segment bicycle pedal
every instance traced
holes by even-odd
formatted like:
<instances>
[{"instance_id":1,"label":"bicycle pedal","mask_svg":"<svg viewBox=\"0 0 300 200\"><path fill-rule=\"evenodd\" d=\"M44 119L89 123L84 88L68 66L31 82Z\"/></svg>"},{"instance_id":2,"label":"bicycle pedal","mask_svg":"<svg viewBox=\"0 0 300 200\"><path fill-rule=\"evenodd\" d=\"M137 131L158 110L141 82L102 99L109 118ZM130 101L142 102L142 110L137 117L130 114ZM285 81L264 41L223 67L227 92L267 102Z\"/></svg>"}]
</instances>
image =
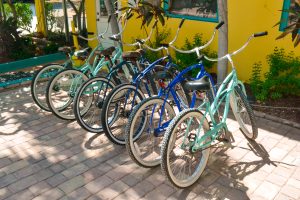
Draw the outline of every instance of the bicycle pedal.
<instances>
[{"instance_id":1,"label":"bicycle pedal","mask_svg":"<svg viewBox=\"0 0 300 200\"><path fill-rule=\"evenodd\" d=\"M226 138L217 138L218 141L221 142L225 143L229 143L229 140Z\"/></svg>"}]
</instances>

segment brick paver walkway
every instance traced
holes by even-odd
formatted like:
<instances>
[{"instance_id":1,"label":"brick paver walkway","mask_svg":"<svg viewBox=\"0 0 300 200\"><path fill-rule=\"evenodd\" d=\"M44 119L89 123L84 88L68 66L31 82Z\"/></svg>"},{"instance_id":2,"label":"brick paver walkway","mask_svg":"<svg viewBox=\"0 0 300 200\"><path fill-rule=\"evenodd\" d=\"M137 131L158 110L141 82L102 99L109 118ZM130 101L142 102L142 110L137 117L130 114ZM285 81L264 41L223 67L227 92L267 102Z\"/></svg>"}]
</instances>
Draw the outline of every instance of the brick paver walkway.
<instances>
[{"instance_id":1,"label":"brick paver walkway","mask_svg":"<svg viewBox=\"0 0 300 200\"><path fill-rule=\"evenodd\" d=\"M234 136L235 142L231 144L221 145L217 148L212 149L209 164L201 178L193 187L183 190L172 187L163 177L159 168L153 169L145 169L138 166L130 160L124 148L111 144L105 136L89 133L80 128L76 122L63 121L48 113L42 111L35 106L31 98L29 88L23 88L0 93L0 199L102 199L224 199L288 199L295 200L300 198L300 130L284 125L258 118L259 130L259 135L256 143L249 143L240 132L236 122L232 120L228 120L230 130Z\"/></svg>"}]
</instances>

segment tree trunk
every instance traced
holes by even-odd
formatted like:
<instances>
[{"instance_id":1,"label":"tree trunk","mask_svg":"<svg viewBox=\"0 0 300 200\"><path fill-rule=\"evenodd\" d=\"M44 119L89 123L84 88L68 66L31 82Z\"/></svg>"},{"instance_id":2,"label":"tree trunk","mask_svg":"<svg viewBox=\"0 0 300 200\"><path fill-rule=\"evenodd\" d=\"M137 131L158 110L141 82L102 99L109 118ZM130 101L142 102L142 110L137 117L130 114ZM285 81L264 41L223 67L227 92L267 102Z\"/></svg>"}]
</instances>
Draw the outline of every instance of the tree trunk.
<instances>
[{"instance_id":1,"label":"tree trunk","mask_svg":"<svg viewBox=\"0 0 300 200\"><path fill-rule=\"evenodd\" d=\"M13 16L15 20L16 22L17 20L17 13L14 5L13 4L12 0L7 0L7 2L11 9L13 14Z\"/></svg>"},{"instance_id":2,"label":"tree trunk","mask_svg":"<svg viewBox=\"0 0 300 200\"><path fill-rule=\"evenodd\" d=\"M117 19L114 13L115 13L115 10L111 0L104 0L105 4L108 14L109 15L111 15L112 16L110 22L111 27L113 35L114 34L116 34L120 32L118 24Z\"/></svg>"},{"instance_id":3,"label":"tree trunk","mask_svg":"<svg viewBox=\"0 0 300 200\"><path fill-rule=\"evenodd\" d=\"M227 0L218 0L218 9L219 19L220 21L224 21L226 23L219 29L218 44L218 57L221 57L227 54L228 52L228 15L227 4ZM224 80L227 74L228 66L228 60L218 61L218 69L217 82L220 83Z\"/></svg>"}]
</instances>

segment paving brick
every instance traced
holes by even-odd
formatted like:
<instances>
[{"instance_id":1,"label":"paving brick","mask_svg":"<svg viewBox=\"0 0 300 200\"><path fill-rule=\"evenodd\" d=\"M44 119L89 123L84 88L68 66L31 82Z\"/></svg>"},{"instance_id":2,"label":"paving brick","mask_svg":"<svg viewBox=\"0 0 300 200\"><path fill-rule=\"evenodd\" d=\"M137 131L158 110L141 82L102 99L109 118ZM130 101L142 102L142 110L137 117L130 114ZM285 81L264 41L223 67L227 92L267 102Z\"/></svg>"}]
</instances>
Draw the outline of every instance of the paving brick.
<instances>
[{"instance_id":1,"label":"paving brick","mask_svg":"<svg viewBox=\"0 0 300 200\"><path fill-rule=\"evenodd\" d=\"M5 199L7 200L11 200L26 199L31 199L35 196L28 190L24 190L22 191L21 191L17 193L16 193L11 196Z\"/></svg>"},{"instance_id":2,"label":"paving brick","mask_svg":"<svg viewBox=\"0 0 300 200\"><path fill-rule=\"evenodd\" d=\"M24 189L29 187L34 184L38 182L34 177L35 176L28 176L28 177L21 179L14 183L8 186L9 190L10 190L15 193L16 193L23 190Z\"/></svg>"},{"instance_id":3,"label":"paving brick","mask_svg":"<svg viewBox=\"0 0 300 200\"><path fill-rule=\"evenodd\" d=\"M63 183L58 186L58 188L59 188L66 194L68 194L78 188L83 187L81 186L85 185L85 182L83 177L79 175L80 176L73 177L75 178L70 179Z\"/></svg>"},{"instance_id":4,"label":"paving brick","mask_svg":"<svg viewBox=\"0 0 300 200\"><path fill-rule=\"evenodd\" d=\"M118 196L118 195L122 193L129 188L129 186L121 181L118 181L116 182L97 193L97 197L98 196L103 199L113 199Z\"/></svg>"},{"instance_id":5,"label":"paving brick","mask_svg":"<svg viewBox=\"0 0 300 200\"><path fill-rule=\"evenodd\" d=\"M49 200L49 199L53 200L61 198L64 194L61 190L57 188L54 188L50 190L45 192L38 196L33 199L34 200Z\"/></svg>"},{"instance_id":6,"label":"paving brick","mask_svg":"<svg viewBox=\"0 0 300 200\"><path fill-rule=\"evenodd\" d=\"M281 194L278 194L275 198L275 200L296 200L294 198L290 197L280 193Z\"/></svg>"},{"instance_id":7,"label":"paving brick","mask_svg":"<svg viewBox=\"0 0 300 200\"><path fill-rule=\"evenodd\" d=\"M13 164L8 165L5 167L1 169L0 168L0 172L3 171L7 174L13 173L14 172L25 167L29 165L29 163L25 160L20 160L20 161L12 163Z\"/></svg>"},{"instance_id":8,"label":"paving brick","mask_svg":"<svg viewBox=\"0 0 300 200\"><path fill-rule=\"evenodd\" d=\"M280 187L275 185L276 184L273 184L269 182L266 181L262 183L257 189L254 193L254 195L264 197L262 198L269 199L274 199L277 194L279 193L280 189Z\"/></svg>"},{"instance_id":9,"label":"paving brick","mask_svg":"<svg viewBox=\"0 0 300 200\"><path fill-rule=\"evenodd\" d=\"M49 167L49 168L52 172L57 173L61 172L66 169L65 168L65 167L60 164L55 164Z\"/></svg>"},{"instance_id":10,"label":"paving brick","mask_svg":"<svg viewBox=\"0 0 300 200\"><path fill-rule=\"evenodd\" d=\"M81 187L77 189L66 196L68 198L66 199L82 200L86 199L90 196L93 195L86 189L87 188Z\"/></svg>"},{"instance_id":11,"label":"paving brick","mask_svg":"<svg viewBox=\"0 0 300 200\"><path fill-rule=\"evenodd\" d=\"M287 196L291 197L295 199L300 199L300 190L297 188L293 186L287 185L285 185L280 191L281 193L286 195Z\"/></svg>"},{"instance_id":12,"label":"paving brick","mask_svg":"<svg viewBox=\"0 0 300 200\"><path fill-rule=\"evenodd\" d=\"M279 186L282 186L287 182L288 178L284 177L274 173L271 174L265 179L271 183L273 183Z\"/></svg>"},{"instance_id":13,"label":"paving brick","mask_svg":"<svg viewBox=\"0 0 300 200\"><path fill-rule=\"evenodd\" d=\"M34 176L36 180L41 181L53 176L55 174L49 169L43 169L34 174Z\"/></svg>"},{"instance_id":14,"label":"paving brick","mask_svg":"<svg viewBox=\"0 0 300 200\"><path fill-rule=\"evenodd\" d=\"M16 181L17 179L14 175L10 174L9 175L5 175L0 178L0 188L4 187Z\"/></svg>"},{"instance_id":15,"label":"paving brick","mask_svg":"<svg viewBox=\"0 0 300 200\"><path fill-rule=\"evenodd\" d=\"M76 165L63 171L64 172L61 172L64 176L68 178L76 176L83 173L84 172L88 170L88 167L82 163L80 163Z\"/></svg>"},{"instance_id":16,"label":"paving brick","mask_svg":"<svg viewBox=\"0 0 300 200\"><path fill-rule=\"evenodd\" d=\"M143 180L143 181L139 183L129 190L134 190L131 193L132 196L135 195L139 197L139 198L144 196L146 194L151 191L156 187L148 181L147 180Z\"/></svg>"},{"instance_id":17,"label":"paving brick","mask_svg":"<svg viewBox=\"0 0 300 200\"><path fill-rule=\"evenodd\" d=\"M86 184L84 187L93 194L95 194L99 191L112 183L114 182L110 179L110 178L105 175L102 176Z\"/></svg>"},{"instance_id":18,"label":"paving brick","mask_svg":"<svg viewBox=\"0 0 300 200\"><path fill-rule=\"evenodd\" d=\"M9 188L4 187L6 188L1 188L0 191L0 199L6 199L7 197L12 195L12 192L7 189Z\"/></svg>"},{"instance_id":19,"label":"paving brick","mask_svg":"<svg viewBox=\"0 0 300 200\"><path fill-rule=\"evenodd\" d=\"M180 199L191 200L197 197L197 194L189 190L185 189L180 189L182 190L176 190L178 191L172 194L172 195L167 198L167 200L176 200Z\"/></svg>"},{"instance_id":20,"label":"paving brick","mask_svg":"<svg viewBox=\"0 0 300 200\"><path fill-rule=\"evenodd\" d=\"M46 180L47 184L48 183L53 187L55 187L62 183L66 181L67 179L64 175L60 174L57 174L47 179Z\"/></svg>"},{"instance_id":21,"label":"paving brick","mask_svg":"<svg viewBox=\"0 0 300 200\"><path fill-rule=\"evenodd\" d=\"M42 193L47 191L48 190L52 189L52 187L45 181L41 181L43 182L39 182L35 184L30 187L29 188L30 192L36 196L40 195Z\"/></svg>"}]
</instances>

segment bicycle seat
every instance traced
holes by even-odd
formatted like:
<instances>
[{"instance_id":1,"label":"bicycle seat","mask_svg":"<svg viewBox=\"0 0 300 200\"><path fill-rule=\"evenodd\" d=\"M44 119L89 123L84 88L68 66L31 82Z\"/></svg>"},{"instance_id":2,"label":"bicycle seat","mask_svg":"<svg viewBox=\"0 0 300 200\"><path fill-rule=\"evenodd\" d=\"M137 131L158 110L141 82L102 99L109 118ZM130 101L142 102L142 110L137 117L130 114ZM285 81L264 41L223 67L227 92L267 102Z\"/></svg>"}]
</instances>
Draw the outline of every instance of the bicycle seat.
<instances>
[{"instance_id":1,"label":"bicycle seat","mask_svg":"<svg viewBox=\"0 0 300 200\"><path fill-rule=\"evenodd\" d=\"M173 79L173 76L171 72L167 71L159 71L155 72L155 73L153 77L155 80L164 79Z\"/></svg>"},{"instance_id":2,"label":"bicycle seat","mask_svg":"<svg viewBox=\"0 0 300 200\"><path fill-rule=\"evenodd\" d=\"M187 81L189 82L184 83L183 87L188 90L198 90L205 91L210 90L210 83L207 76L202 77L201 79L192 81Z\"/></svg>"},{"instance_id":3,"label":"bicycle seat","mask_svg":"<svg viewBox=\"0 0 300 200\"><path fill-rule=\"evenodd\" d=\"M115 51L115 47L111 46L113 47L109 47L103 50L99 51L95 51L96 56L97 55L110 56L111 56L114 51Z\"/></svg>"},{"instance_id":4,"label":"bicycle seat","mask_svg":"<svg viewBox=\"0 0 300 200\"><path fill-rule=\"evenodd\" d=\"M80 58L84 58L88 56L90 51L91 51L92 48L91 47L87 47L87 48L80 50L74 52L74 54L75 56Z\"/></svg>"},{"instance_id":5,"label":"bicycle seat","mask_svg":"<svg viewBox=\"0 0 300 200\"><path fill-rule=\"evenodd\" d=\"M74 47L65 46L63 47L59 47L58 50L60 52L66 53L70 53L76 48Z\"/></svg>"},{"instance_id":6,"label":"bicycle seat","mask_svg":"<svg viewBox=\"0 0 300 200\"><path fill-rule=\"evenodd\" d=\"M126 52L123 52L122 55L123 59L134 59L134 60L138 59L141 55L141 53L137 51L130 51Z\"/></svg>"}]
</instances>

